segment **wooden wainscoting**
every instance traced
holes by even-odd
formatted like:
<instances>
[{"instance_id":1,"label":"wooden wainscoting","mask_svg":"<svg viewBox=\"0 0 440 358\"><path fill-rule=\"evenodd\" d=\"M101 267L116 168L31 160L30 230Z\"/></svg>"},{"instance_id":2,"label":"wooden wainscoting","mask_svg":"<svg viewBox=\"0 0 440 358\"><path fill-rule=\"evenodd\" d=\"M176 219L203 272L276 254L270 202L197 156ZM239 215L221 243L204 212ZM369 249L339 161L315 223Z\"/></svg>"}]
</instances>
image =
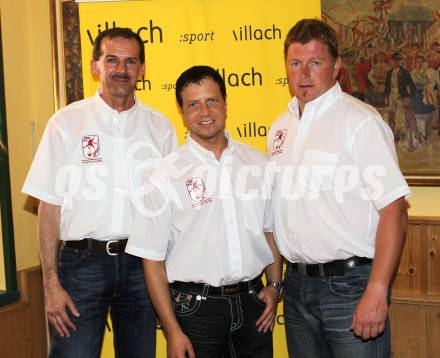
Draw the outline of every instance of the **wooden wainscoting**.
<instances>
[{"instance_id":1,"label":"wooden wainscoting","mask_svg":"<svg viewBox=\"0 0 440 358\"><path fill-rule=\"evenodd\" d=\"M440 357L440 218L411 217L409 222L407 238L397 273L393 285L390 314L392 333L392 351L393 357L402 358L429 358Z\"/></svg>"},{"instance_id":2,"label":"wooden wainscoting","mask_svg":"<svg viewBox=\"0 0 440 358\"><path fill-rule=\"evenodd\" d=\"M36 266L18 272L19 287L20 293L20 301L15 303L0 307L0 356L6 358L43 358L47 357L47 341L42 280L42 275L40 266Z\"/></svg>"}]
</instances>

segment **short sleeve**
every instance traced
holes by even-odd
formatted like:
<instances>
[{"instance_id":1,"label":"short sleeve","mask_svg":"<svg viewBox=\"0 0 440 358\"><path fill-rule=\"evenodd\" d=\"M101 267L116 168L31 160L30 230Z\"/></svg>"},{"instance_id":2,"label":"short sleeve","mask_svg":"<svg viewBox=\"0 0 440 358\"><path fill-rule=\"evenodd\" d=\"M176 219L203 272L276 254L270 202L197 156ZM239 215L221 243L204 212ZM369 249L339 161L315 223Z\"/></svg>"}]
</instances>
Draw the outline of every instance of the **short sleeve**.
<instances>
[{"instance_id":1,"label":"short sleeve","mask_svg":"<svg viewBox=\"0 0 440 358\"><path fill-rule=\"evenodd\" d=\"M400 170L396 153L393 134L391 130L379 115L369 117L359 125L353 143L353 150L354 162L359 170L359 174L363 184L363 196L367 199L371 200L377 210L381 209L399 198L410 194L410 190Z\"/></svg>"},{"instance_id":2,"label":"short sleeve","mask_svg":"<svg viewBox=\"0 0 440 358\"><path fill-rule=\"evenodd\" d=\"M169 200L165 194L155 185L148 181L144 187L144 197L140 200L134 203L135 211L134 219L131 231L126 248L126 252L133 255L144 258L159 261L164 261L166 257L169 243L171 239L171 212Z\"/></svg>"},{"instance_id":3,"label":"short sleeve","mask_svg":"<svg viewBox=\"0 0 440 358\"><path fill-rule=\"evenodd\" d=\"M60 174L62 167L66 162L65 153L65 135L62 130L54 120L54 116L48 123L43 134L42 138L22 189L22 192L38 199L54 205L61 205L63 202L63 192L64 188L57 187L57 179Z\"/></svg>"}]
</instances>

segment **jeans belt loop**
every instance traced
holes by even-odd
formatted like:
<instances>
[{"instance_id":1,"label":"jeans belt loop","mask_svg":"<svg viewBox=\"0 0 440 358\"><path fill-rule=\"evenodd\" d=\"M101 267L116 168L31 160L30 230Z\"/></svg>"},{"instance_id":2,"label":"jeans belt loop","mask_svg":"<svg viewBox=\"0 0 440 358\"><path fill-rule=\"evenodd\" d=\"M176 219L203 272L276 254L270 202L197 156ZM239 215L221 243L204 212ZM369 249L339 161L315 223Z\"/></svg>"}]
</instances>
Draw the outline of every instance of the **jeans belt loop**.
<instances>
[{"instance_id":1,"label":"jeans belt loop","mask_svg":"<svg viewBox=\"0 0 440 358\"><path fill-rule=\"evenodd\" d=\"M249 294L252 294L254 291L252 284L252 280L250 280L246 283L248 283L248 290Z\"/></svg>"},{"instance_id":2,"label":"jeans belt loop","mask_svg":"<svg viewBox=\"0 0 440 358\"><path fill-rule=\"evenodd\" d=\"M89 254L89 257L92 253L92 251L93 239L87 238L89 239L85 239L87 240L87 250L86 252L88 256Z\"/></svg>"},{"instance_id":3,"label":"jeans belt loop","mask_svg":"<svg viewBox=\"0 0 440 358\"><path fill-rule=\"evenodd\" d=\"M210 285L208 284L204 284L202 295L201 294L202 300L206 300L208 295Z\"/></svg>"},{"instance_id":4,"label":"jeans belt loop","mask_svg":"<svg viewBox=\"0 0 440 358\"><path fill-rule=\"evenodd\" d=\"M307 276L307 268L306 264L302 263L297 263L297 271L302 274L302 275Z\"/></svg>"},{"instance_id":5,"label":"jeans belt loop","mask_svg":"<svg viewBox=\"0 0 440 358\"><path fill-rule=\"evenodd\" d=\"M323 263L319 263L318 265L319 271L319 273L321 277L325 277L324 266L324 264Z\"/></svg>"}]
</instances>

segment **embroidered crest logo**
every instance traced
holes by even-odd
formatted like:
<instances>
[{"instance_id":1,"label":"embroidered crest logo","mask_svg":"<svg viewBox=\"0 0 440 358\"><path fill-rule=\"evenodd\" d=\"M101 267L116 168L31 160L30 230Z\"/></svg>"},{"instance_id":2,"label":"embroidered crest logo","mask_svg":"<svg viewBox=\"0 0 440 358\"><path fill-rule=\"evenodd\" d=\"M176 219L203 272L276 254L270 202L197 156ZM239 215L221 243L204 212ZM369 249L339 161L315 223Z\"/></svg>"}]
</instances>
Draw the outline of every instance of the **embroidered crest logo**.
<instances>
[{"instance_id":1,"label":"embroidered crest logo","mask_svg":"<svg viewBox=\"0 0 440 358\"><path fill-rule=\"evenodd\" d=\"M186 186L189 194L193 202L192 207L194 208L201 205L212 201L212 198L207 198L207 192L205 184L202 179L203 178L197 177L193 177L195 178L190 178L186 180Z\"/></svg>"},{"instance_id":2,"label":"embroidered crest logo","mask_svg":"<svg viewBox=\"0 0 440 358\"><path fill-rule=\"evenodd\" d=\"M283 147L284 143L287 133L287 129L281 129L276 132L275 137L273 143L273 148L272 155L274 155L279 154L283 152Z\"/></svg>"},{"instance_id":3,"label":"embroidered crest logo","mask_svg":"<svg viewBox=\"0 0 440 358\"><path fill-rule=\"evenodd\" d=\"M96 135L87 135L82 137L82 147L83 155L85 159L82 160L83 163L97 162L101 162L103 159L99 157L100 153L100 146L99 137Z\"/></svg>"}]
</instances>

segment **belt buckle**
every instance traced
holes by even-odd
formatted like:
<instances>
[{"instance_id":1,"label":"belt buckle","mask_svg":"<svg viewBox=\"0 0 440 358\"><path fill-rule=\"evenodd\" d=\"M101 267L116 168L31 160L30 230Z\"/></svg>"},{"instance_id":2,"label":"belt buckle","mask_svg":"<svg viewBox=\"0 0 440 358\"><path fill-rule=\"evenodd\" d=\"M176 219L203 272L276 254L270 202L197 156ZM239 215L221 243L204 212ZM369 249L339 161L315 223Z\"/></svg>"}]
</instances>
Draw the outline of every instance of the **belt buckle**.
<instances>
[{"instance_id":1,"label":"belt buckle","mask_svg":"<svg viewBox=\"0 0 440 358\"><path fill-rule=\"evenodd\" d=\"M235 285L222 286L222 295L235 295L239 294L239 284L235 284Z\"/></svg>"},{"instance_id":2,"label":"belt buckle","mask_svg":"<svg viewBox=\"0 0 440 358\"><path fill-rule=\"evenodd\" d=\"M118 240L110 240L106 242L106 246L105 247L106 249L106 253L111 256L116 256L120 253L112 253L110 250L110 244L113 243L120 241Z\"/></svg>"}]
</instances>

